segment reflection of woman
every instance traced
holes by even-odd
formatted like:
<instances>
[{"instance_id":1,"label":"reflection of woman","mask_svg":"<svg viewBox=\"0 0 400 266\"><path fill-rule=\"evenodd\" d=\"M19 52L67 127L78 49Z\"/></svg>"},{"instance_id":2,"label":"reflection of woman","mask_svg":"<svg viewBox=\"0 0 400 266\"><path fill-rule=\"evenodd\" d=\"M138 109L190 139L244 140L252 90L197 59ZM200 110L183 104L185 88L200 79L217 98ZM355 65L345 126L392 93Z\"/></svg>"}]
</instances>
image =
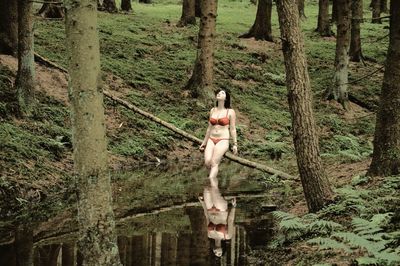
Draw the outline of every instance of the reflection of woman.
<instances>
[{"instance_id":1,"label":"reflection of woman","mask_svg":"<svg viewBox=\"0 0 400 266\"><path fill-rule=\"evenodd\" d=\"M210 169L209 178L212 186L218 186L218 181L216 177L218 172L218 167L223 155L229 150L229 140L232 139L233 143L232 150L234 154L237 154L237 146L236 121L236 115L234 110L230 108L230 97L229 93L223 90L221 90L216 94L217 106L211 109L209 123L205 137L200 147L200 151L204 151L205 165Z\"/></svg>"},{"instance_id":2,"label":"reflection of woman","mask_svg":"<svg viewBox=\"0 0 400 266\"><path fill-rule=\"evenodd\" d=\"M213 251L216 256L221 257L223 252L221 244L221 241L225 240L229 240L233 237L234 231L234 220L236 204L236 198L232 199L232 207L229 211L228 207L228 203L222 196L219 191L218 187L211 186L204 189L203 197L198 197L201 203L207 220L207 227L208 237L215 240L215 245Z\"/></svg>"}]
</instances>

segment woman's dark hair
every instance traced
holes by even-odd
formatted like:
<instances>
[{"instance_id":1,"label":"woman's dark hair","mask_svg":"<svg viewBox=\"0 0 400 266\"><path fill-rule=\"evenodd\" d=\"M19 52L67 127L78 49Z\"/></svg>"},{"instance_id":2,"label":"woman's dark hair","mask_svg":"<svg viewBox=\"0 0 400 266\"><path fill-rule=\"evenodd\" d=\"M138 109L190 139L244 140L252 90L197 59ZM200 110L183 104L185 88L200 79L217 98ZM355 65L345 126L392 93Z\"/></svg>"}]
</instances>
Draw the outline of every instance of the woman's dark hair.
<instances>
[{"instance_id":1,"label":"woman's dark hair","mask_svg":"<svg viewBox=\"0 0 400 266\"><path fill-rule=\"evenodd\" d=\"M215 92L215 96L216 95L221 91L224 91L226 94L226 98L224 103L224 107L227 109L230 109L231 107L231 101L229 92L225 90L219 90ZM218 101L216 101L216 106L218 106Z\"/></svg>"}]
</instances>

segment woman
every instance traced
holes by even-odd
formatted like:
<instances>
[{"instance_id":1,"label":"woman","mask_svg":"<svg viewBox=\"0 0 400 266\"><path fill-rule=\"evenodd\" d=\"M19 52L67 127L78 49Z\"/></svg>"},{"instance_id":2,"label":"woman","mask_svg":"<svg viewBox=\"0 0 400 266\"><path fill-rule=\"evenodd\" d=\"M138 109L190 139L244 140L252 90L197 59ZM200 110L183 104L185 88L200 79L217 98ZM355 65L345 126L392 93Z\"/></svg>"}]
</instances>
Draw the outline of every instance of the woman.
<instances>
[{"instance_id":1,"label":"woman","mask_svg":"<svg viewBox=\"0 0 400 266\"><path fill-rule=\"evenodd\" d=\"M204 139L199 149L204 152L205 165L210 169L209 176L211 186L218 187L218 183L217 176L219 164L223 156L229 150L229 140L232 139L233 143L232 150L234 154L237 154L237 144L236 121L236 115L234 110L230 108L230 97L229 93L221 89L216 95L216 107L212 108L210 112L210 116L207 131Z\"/></svg>"},{"instance_id":2,"label":"woman","mask_svg":"<svg viewBox=\"0 0 400 266\"><path fill-rule=\"evenodd\" d=\"M207 230L208 238L214 239L214 243L213 252L217 257L221 257L223 253L222 246L222 241L233 239L232 238L235 232L234 221L236 205L236 198L233 198L231 202L233 207L230 210L228 207L228 203L222 196L219 191L218 187L212 187L212 186L204 189L203 197L199 197L199 200L202 205L207 222Z\"/></svg>"}]
</instances>

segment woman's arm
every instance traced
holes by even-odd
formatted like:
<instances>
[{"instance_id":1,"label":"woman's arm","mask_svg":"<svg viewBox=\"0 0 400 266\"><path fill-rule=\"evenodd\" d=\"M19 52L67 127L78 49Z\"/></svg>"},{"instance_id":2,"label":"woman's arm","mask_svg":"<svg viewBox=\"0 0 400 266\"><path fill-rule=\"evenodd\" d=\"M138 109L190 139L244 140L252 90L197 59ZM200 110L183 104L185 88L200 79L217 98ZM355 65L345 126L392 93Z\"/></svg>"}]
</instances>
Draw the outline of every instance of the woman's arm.
<instances>
[{"instance_id":1,"label":"woman's arm","mask_svg":"<svg viewBox=\"0 0 400 266\"><path fill-rule=\"evenodd\" d=\"M206 218L207 223L208 225L209 221L207 209L206 205L204 201L203 197L199 196L198 199L200 202L203 208L204 214Z\"/></svg>"},{"instance_id":2,"label":"woman's arm","mask_svg":"<svg viewBox=\"0 0 400 266\"><path fill-rule=\"evenodd\" d=\"M230 113L230 135L233 142L232 150L234 154L237 154L237 139L236 122L236 114L234 110L232 109Z\"/></svg>"}]
</instances>

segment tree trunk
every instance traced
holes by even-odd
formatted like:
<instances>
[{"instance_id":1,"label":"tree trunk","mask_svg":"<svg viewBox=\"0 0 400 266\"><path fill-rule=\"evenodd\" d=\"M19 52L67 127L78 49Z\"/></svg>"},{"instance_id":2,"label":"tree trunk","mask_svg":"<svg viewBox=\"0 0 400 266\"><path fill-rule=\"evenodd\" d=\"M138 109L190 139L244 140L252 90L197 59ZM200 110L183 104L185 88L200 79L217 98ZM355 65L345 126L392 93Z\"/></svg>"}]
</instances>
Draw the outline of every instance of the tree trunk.
<instances>
[{"instance_id":1,"label":"tree trunk","mask_svg":"<svg viewBox=\"0 0 400 266\"><path fill-rule=\"evenodd\" d=\"M97 9L101 11L104 11L112 13L118 12L118 9L115 0L103 0L102 3L99 1L97 1Z\"/></svg>"},{"instance_id":2,"label":"tree trunk","mask_svg":"<svg viewBox=\"0 0 400 266\"><path fill-rule=\"evenodd\" d=\"M32 19L33 3L29 0L18 0L18 68L16 82L17 95L20 114L23 116L29 116L33 109L34 99L35 77L34 52L33 45L33 17Z\"/></svg>"},{"instance_id":3,"label":"tree trunk","mask_svg":"<svg viewBox=\"0 0 400 266\"><path fill-rule=\"evenodd\" d=\"M126 11L132 11L131 0L122 0L121 3L121 10Z\"/></svg>"},{"instance_id":4,"label":"tree trunk","mask_svg":"<svg viewBox=\"0 0 400 266\"><path fill-rule=\"evenodd\" d=\"M305 9L305 0L296 0L298 1L297 5L298 4L299 15L300 19L305 19L308 17L306 17L304 9Z\"/></svg>"},{"instance_id":5,"label":"tree trunk","mask_svg":"<svg viewBox=\"0 0 400 266\"><path fill-rule=\"evenodd\" d=\"M75 245L72 241L71 243L63 243L62 246L62 261L61 265L64 266L74 266L75 264L76 258Z\"/></svg>"},{"instance_id":6,"label":"tree trunk","mask_svg":"<svg viewBox=\"0 0 400 266\"><path fill-rule=\"evenodd\" d=\"M350 60L354 62L360 62L362 58L362 54L360 32L360 24L362 23L363 17L363 1L361 0L352 0L351 6L352 10L351 29L351 38L349 56L350 56Z\"/></svg>"},{"instance_id":7,"label":"tree trunk","mask_svg":"<svg viewBox=\"0 0 400 266\"><path fill-rule=\"evenodd\" d=\"M331 21L332 23L336 23L338 20L337 16L338 10L338 0L332 0L332 10Z\"/></svg>"},{"instance_id":8,"label":"tree trunk","mask_svg":"<svg viewBox=\"0 0 400 266\"><path fill-rule=\"evenodd\" d=\"M387 0L380 0L380 11L383 13L389 13L389 11L387 7Z\"/></svg>"},{"instance_id":9,"label":"tree trunk","mask_svg":"<svg viewBox=\"0 0 400 266\"><path fill-rule=\"evenodd\" d=\"M371 2L372 8L372 23L380 24L381 22L380 15L381 17L381 0L374 0Z\"/></svg>"},{"instance_id":10,"label":"tree trunk","mask_svg":"<svg viewBox=\"0 0 400 266\"><path fill-rule=\"evenodd\" d=\"M304 42L299 23L299 16L297 7L292 4L292 0L277 0L277 6L281 35L283 52L286 72L286 79L288 94L289 105L292 118L293 137L298 167L306 201L310 212L315 212L319 210L331 201L333 194L321 162L318 139L312 106L312 100L311 87L308 73L304 47Z\"/></svg>"},{"instance_id":11,"label":"tree trunk","mask_svg":"<svg viewBox=\"0 0 400 266\"><path fill-rule=\"evenodd\" d=\"M33 231L32 227L24 225L20 226L18 226L15 231L15 240L14 242L16 254L16 265L21 266L33 266Z\"/></svg>"},{"instance_id":12,"label":"tree trunk","mask_svg":"<svg viewBox=\"0 0 400 266\"><path fill-rule=\"evenodd\" d=\"M182 27L189 25L194 25L196 24L195 9L195 1L197 0L183 0L182 7L182 15L180 21L179 21L177 26Z\"/></svg>"},{"instance_id":13,"label":"tree trunk","mask_svg":"<svg viewBox=\"0 0 400 266\"><path fill-rule=\"evenodd\" d=\"M400 67L399 63L400 59L400 1L391 0L390 3L390 36L389 45L386 62L386 67L383 80L379 110L377 114L377 118L374 141L374 148L371 165L368 171L368 175L373 176L387 176L400 174Z\"/></svg>"},{"instance_id":14,"label":"tree trunk","mask_svg":"<svg viewBox=\"0 0 400 266\"><path fill-rule=\"evenodd\" d=\"M195 0L195 16L200 18L201 16L201 1L203 0Z\"/></svg>"},{"instance_id":15,"label":"tree trunk","mask_svg":"<svg viewBox=\"0 0 400 266\"><path fill-rule=\"evenodd\" d=\"M329 0L319 0L319 5L318 22L316 31L323 37L328 37L333 35L333 31L332 33L330 26L329 13Z\"/></svg>"},{"instance_id":16,"label":"tree trunk","mask_svg":"<svg viewBox=\"0 0 400 266\"><path fill-rule=\"evenodd\" d=\"M273 41L272 34L271 18L272 10L272 0L259 0L258 5L256 17L255 21L249 32L240 36L240 38L249 38L253 37L257 40L260 40Z\"/></svg>"},{"instance_id":17,"label":"tree trunk","mask_svg":"<svg viewBox=\"0 0 400 266\"><path fill-rule=\"evenodd\" d=\"M152 0L139 0L139 3L151 4L152 2Z\"/></svg>"},{"instance_id":18,"label":"tree trunk","mask_svg":"<svg viewBox=\"0 0 400 266\"><path fill-rule=\"evenodd\" d=\"M18 14L17 1L0 0L0 53L16 56L18 51Z\"/></svg>"},{"instance_id":19,"label":"tree trunk","mask_svg":"<svg viewBox=\"0 0 400 266\"><path fill-rule=\"evenodd\" d=\"M350 42L350 14L351 16L350 1L352 0L336 0L338 5L337 24L337 38L336 43L335 66L334 85L327 89L327 98L336 100L343 105L344 109L347 107L348 99L348 92L347 88L348 78L349 46Z\"/></svg>"},{"instance_id":20,"label":"tree trunk","mask_svg":"<svg viewBox=\"0 0 400 266\"><path fill-rule=\"evenodd\" d=\"M194 207L186 207L185 212L189 217L192 232L191 237L191 243L190 248L192 251L190 255L190 259L191 265L210 265L209 256L209 251L210 247L209 240L207 234L207 223L206 218L204 212L202 208Z\"/></svg>"},{"instance_id":21,"label":"tree trunk","mask_svg":"<svg viewBox=\"0 0 400 266\"><path fill-rule=\"evenodd\" d=\"M197 98L199 97L205 99L214 97L212 88L213 86L214 48L215 34L217 11L217 4L218 0L210 0L208 1L201 1L201 9L202 13L200 22L200 26L198 38L198 43L197 56L194 67L193 73L186 86L190 90L193 97Z\"/></svg>"},{"instance_id":22,"label":"tree trunk","mask_svg":"<svg viewBox=\"0 0 400 266\"><path fill-rule=\"evenodd\" d=\"M44 3L41 8L38 12L37 14L45 18L64 18L64 11L62 6L60 5L62 4L60 1L60 4L52 4Z\"/></svg>"},{"instance_id":23,"label":"tree trunk","mask_svg":"<svg viewBox=\"0 0 400 266\"><path fill-rule=\"evenodd\" d=\"M107 153L103 99L102 89L100 83L100 62L99 41L97 29L97 0L65 0L66 12L66 35L69 64L70 83L69 90L72 112L71 111L72 123L74 174L76 175L78 194L78 215L79 235L78 246L83 255L83 265L121 265L119 258L113 210L109 171L107 164Z\"/></svg>"}]
</instances>

